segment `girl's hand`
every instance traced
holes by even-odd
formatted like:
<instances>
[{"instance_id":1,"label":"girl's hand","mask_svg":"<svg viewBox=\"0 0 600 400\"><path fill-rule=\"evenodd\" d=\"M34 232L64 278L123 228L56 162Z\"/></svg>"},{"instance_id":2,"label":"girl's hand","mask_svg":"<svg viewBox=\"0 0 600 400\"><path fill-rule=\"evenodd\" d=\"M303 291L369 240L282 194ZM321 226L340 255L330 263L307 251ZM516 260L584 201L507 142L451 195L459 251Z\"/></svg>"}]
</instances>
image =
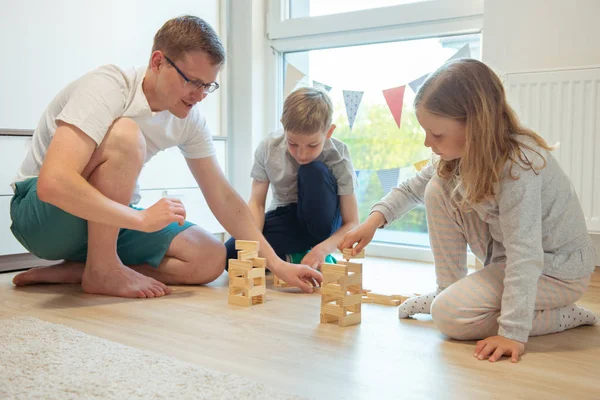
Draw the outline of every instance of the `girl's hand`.
<instances>
[{"instance_id":1,"label":"girl's hand","mask_svg":"<svg viewBox=\"0 0 600 400\"><path fill-rule=\"evenodd\" d=\"M520 342L501 336L493 336L477 342L474 356L480 360L489 359L490 362L494 362L500 359L503 355L510 356L513 363L519 362L519 358L525 351L525 343Z\"/></svg>"},{"instance_id":2,"label":"girl's hand","mask_svg":"<svg viewBox=\"0 0 600 400\"><path fill-rule=\"evenodd\" d=\"M338 246L338 248L342 253L344 249L353 248L353 255L360 253L368 243L370 243L377 229L385 223L385 219L381 213L375 212L370 215L365 222L364 222L348 232L346 234Z\"/></svg>"}]
</instances>

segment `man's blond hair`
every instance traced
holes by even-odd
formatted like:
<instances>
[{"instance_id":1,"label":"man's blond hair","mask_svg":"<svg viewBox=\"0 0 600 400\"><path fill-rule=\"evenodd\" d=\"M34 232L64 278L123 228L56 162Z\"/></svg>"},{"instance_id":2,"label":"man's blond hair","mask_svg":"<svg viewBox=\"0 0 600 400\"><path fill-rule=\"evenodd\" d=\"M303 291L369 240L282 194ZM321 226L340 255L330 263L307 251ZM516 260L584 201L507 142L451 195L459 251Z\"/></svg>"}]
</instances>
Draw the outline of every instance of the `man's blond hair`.
<instances>
[{"instance_id":1,"label":"man's blond hair","mask_svg":"<svg viewBox=\"0 0 600 400\"><path fill-rule=\"evenodd\" d=\"M286 132L291 132L295 134L306 134L323 133L328 130L332 122L333 110L333 106L330 98L326 92L320 89L309 87L303 87L293 92L285 99L281 121Z\"/></svg>"},{"instance_id":2,"label":"man's blond hair","mask_svg":"<svg viewBox=\"0 0 600 400\"><path fill-rule=\"evenodd\" d=\"M170 58L175 61L180 60L187 52L200 51L206 53L210 58L214 65L222 65L225 61L225 50L217 34L211 26L205 21L197 16L186 15L169 20L159 29L154 38L152 52L159 50Z\"/></svg>"}]
</instances>

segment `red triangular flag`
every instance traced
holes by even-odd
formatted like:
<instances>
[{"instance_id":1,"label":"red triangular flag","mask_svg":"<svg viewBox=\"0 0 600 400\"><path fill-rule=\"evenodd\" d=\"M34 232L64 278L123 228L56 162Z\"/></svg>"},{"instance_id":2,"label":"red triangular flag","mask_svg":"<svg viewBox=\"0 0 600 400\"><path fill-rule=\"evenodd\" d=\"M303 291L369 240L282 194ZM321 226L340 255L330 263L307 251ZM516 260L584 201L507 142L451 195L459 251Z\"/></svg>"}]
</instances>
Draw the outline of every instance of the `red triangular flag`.
<instances>
[{"instance_id":1,"label":"red triangular flag","mask_svg":"<svg viewBox=\"0 0 600 400\"><path fill-rule=\"evenodd\" d=\"M382 91L387 103L390 110L399 128L400 128L400 124L402 112L403 100L405 90L405 86L402 86L394 88L388 89Z\"/></svg>"}]
</instances>

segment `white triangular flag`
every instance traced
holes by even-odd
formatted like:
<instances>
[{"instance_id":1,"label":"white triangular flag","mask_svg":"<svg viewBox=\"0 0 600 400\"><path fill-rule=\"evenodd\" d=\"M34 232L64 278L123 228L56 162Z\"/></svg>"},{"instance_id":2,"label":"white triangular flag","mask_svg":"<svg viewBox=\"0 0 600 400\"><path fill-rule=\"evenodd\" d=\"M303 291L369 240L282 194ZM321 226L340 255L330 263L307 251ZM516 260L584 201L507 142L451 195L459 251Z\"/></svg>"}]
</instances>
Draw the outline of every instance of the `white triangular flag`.
<instances>
[{"instance_id":1,"label":"white triangular flag","mask_svg":"<svg viewBox=\"0 0 600 400\"><path fill-rule=\"evenodd\" d=\"M292 65L288 63L287 65L285 81L284 92L284 99L294 90L297 85L306 75L300 71Z\"/></svg>"}]
</instances>

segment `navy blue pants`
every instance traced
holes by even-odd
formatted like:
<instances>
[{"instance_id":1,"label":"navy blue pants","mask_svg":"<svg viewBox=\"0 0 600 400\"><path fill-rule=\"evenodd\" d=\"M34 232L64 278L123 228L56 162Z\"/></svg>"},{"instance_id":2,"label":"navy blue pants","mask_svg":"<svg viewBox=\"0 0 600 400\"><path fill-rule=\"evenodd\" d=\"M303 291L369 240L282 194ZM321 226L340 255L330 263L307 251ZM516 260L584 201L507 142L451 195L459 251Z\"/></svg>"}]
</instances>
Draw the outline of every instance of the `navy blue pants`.
<instances>
[{"instance_id":1,"label":"navy blue pants","mask_svg":"<svg viewBox=\"0 0 600 400\"><path fill-rule=\"evenodd\" d=\"M298 203L286 205L266 213L263 234L278 256L284 260L286 254L306 251L325 240L338 230L342 224L336 179L326 165L318 160L299 167L297 180L298 194ZM227 260L238 257L235 248L235 239L231 238L226 242Z\"/></svg>"}]
</instances>

